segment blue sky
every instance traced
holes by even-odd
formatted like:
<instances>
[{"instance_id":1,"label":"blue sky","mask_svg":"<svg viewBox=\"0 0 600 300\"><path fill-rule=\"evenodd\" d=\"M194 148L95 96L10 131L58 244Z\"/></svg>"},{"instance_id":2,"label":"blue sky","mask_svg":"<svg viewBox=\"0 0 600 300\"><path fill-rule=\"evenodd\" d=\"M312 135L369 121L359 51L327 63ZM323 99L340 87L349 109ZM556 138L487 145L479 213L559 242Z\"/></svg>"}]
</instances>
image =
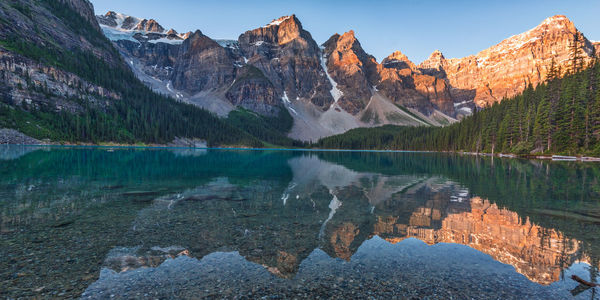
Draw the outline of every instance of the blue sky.
<instances>
[{"instance_id":1,"label":"blue sky","mask_svg":"<svg viewBox=\"0 0 600 300\"><path fill-rule=\"evenodd\" d=\"M380 60L396 50L400 50L417 64L425 59L436 49L441 50L447 58L468 56L493 45L510 36L531 29L550 16L563 14L570 18L589 40L600 40L600 0L569 1L563 0L525 0L486 1L382 0L359 1L325 0L282 1L270 0L215 0L211 1L173 0L91 0L98 15L111 10L143 18L153 18L166 28L174 28L181 33L197 29L214 39L236 39L243 32L263 25L280 16L295 14L320 45L335 33L341 33L353 29L365 50Z\"/></svg>"}]
</instances>

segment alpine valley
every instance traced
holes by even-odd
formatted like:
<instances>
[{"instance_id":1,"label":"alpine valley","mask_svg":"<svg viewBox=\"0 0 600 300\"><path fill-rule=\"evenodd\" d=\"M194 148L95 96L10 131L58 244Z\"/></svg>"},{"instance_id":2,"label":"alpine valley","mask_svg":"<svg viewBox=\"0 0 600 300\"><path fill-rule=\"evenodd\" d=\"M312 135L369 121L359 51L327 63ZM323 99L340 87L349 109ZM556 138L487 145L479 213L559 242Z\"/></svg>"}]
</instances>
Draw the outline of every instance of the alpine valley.
<instances>
[{"instance_id":1,"label":"alpine valley","mask_svg":"<svg viewBox=\"0 0 600 300\"><path fill-rule=\"evenodd\" d=\"M384 125L440 127L455 123L479 110L521 93L529 86L536 86L546 81L552 67L567 72L571 63L572 44L579 39L581 65L591 65L600 50L600 44L589 41L566 16L558 15L544 20L535 28L507 39L474 55L461 58L446 58L440 51L436 51L418 65L398 50L379 62L364 50L352 30L342 34L334 34L322 44L317 43L295 15L278 18L262 27L245 31L235 40L215 40L199 31L180 33L155 21L113 12L95 16L92 5L86 0L11 0L0 3L0 69L2 105L0 109L0 127L14 128L34 138L73 142L169 143L177 141L194 144L199 141L218 146L243 145L261 147L267 145L298 146L359 127L378 127Z\"/></svg>"},{"instance_id":2,"label":"alpine valley","mask_svg":"<svg viewBox=\"0 0 600 300\"><path fill-rule=\"evenodd\" d=\"M199 31L180 34L174 29L167 30L153 19L143 19L112 12L96 17L106 36L111 39L139 78L156 91L204 108L222 116L239 106L265 116L275 116L282 110L287 110L295 120L289 136L301 140L313 140L359 127L371 127L386 124L417 126L424 125L441 126L456 122L476 110L522 92L529 84L537 85L545 80L553 59L566 70L570 61L570 46L575 34L580 34L572 22L560 15L546 19L536 28L509 38L475 55L457 59L446 59L440 51L434 51L427 60L417 65L399 51L394 52L380 62L364 51L352 30L341 35L335 34L321 45L316 42L295 15L281 17L262 27L243 32L236 40L214 40ZM595 45L586 39L582 44L585 63L591 62L595 54Z\"/></svg>"},{"instance_id":3,"label":"alpine valley","mask_svg":"<svg viewBox=\"0 0 600 300\"><path fill-rule=\"evenodd\" d=\"M567 12L587 34L600 34L599 0L477 1L246 1L0 0L0 299L516 299L600 299L600 43L589 40L563 13ZM433 40L448 54L499 43L463 58L450 58L427 44ZM196 31L173 28L163 20L171 20ZM508 29L524 32L497 42ZM468 38L464 25L483 34ZM415 35L397 49L388 45ZM413 53L422 54L422 63L406 57Z\"/></svg>"}]
</instances>

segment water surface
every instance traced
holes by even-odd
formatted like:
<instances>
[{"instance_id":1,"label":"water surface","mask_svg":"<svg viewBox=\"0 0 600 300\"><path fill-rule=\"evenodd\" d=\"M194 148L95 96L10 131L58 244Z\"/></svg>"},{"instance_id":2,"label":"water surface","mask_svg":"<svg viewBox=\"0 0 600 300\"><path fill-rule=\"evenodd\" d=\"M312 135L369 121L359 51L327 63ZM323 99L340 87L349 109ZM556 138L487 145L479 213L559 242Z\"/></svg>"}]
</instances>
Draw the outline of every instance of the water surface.
<instances>
[{"instance_id":1,"label":"water surface","mask_svg":"<svg viewBox=\"0 0 600 300\"><path fill-rule=\"evenodd\" d=\"M321 152L163 149L55 148L0 146L0 298L75 298L96 299L119 298L255 298L265 296L277 298L303 297L376 298L406 297L411 298L598 299L598 288L589 288L571 279L571 274L596 283L600 253L600 165L571 162L554 162L422 153Z\"/></svg>"}]
</instances>

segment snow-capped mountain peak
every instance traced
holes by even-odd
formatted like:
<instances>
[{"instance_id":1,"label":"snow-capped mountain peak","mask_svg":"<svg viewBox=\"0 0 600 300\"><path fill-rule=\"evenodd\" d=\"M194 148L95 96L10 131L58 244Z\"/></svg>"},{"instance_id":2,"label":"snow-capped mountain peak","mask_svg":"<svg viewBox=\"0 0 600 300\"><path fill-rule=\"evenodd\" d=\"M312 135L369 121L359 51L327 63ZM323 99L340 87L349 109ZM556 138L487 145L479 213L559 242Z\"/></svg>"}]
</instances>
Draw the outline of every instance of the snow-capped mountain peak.
<instances>
[{"instance_id":1,"label":"snow-capped mountain peak","mask_svg":"<svg viewBox=\"0 0 600 300\"><path fill-rule=\"evenodd\" d=\"M174 44L180 44L183 40L187 38L186 34L179 34L174 29L166 30L154 19L144 19L119 13L110 11L103 15L96 16L99 23L106 36L113 41L126 40L137 42L148 42L155 43L160 42Z\"/></svg>"}]
</instances>

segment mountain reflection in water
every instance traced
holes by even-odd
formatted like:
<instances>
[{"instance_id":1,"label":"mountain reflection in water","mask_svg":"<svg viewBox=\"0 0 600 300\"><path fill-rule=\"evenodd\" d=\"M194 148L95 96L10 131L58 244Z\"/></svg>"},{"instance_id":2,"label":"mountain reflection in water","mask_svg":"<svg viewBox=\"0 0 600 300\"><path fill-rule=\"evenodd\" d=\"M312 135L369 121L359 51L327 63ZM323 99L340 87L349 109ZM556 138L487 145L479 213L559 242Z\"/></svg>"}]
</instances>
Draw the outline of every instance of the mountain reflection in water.
<instances>
[{"instance_id":1,"label":"mountain reflection in water","mask_svg":"<svg viewBox=\"0 0 600 300\"><path fill-rule=\"evenodd\" d=\"M242 151L141 151L121 150L110 153L95 149L54 149L50 151L19 152L23 156L9 160L13 167L27 165L30 170L10 171L2 164L0 190L9 201L2 204L2 238L10 247L19 247L39 256L74 257L70 249L51 248L39 253L39 247L49 243L31 232L47 237L68 235L65 239L94 240L99 246L85 251L73 264L89 265L82 273L62 274L64 278L85 277L81 284L69 289L88 298L102 298L111 294L124 297L221 297L277 295L359 296L367 289L375 297L399 296L445 298L530 298L597 297L595 288L582 287L568 277L573 274L595 282L598 266L598 166L589 165L465 157L440 154L388 153L322 153ZM13 266L12 274L2 272L2 286L26 284ZM57 280L36 273L37 280L51 287ZM38 261L37 271L61 266L44 265L43 257ZM57 165L76 163L77 169L56 169ZM12 252L10 265L25 258ZM95 232L91 229L107 223L108 229ZM32 185L31 171L41 175ZM28 295L53 291L46 288ZM143 171L126 167L143 166Z\"/></svg>"}]
</instances>

